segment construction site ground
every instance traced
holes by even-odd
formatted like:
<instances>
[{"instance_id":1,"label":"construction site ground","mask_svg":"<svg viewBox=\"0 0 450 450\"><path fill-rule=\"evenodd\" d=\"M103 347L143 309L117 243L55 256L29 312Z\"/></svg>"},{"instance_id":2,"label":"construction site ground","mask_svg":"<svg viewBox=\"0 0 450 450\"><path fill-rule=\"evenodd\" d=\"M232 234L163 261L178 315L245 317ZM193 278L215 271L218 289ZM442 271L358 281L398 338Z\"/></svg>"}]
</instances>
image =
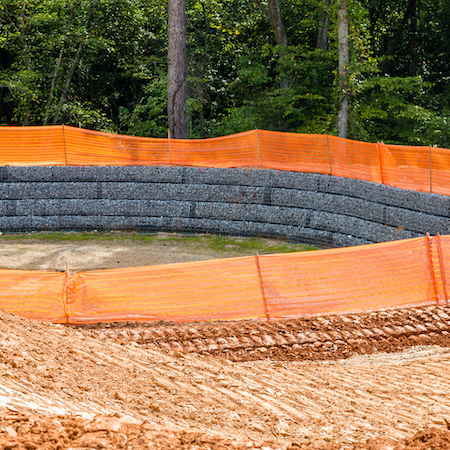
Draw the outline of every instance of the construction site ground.
<instances>
[{"instance_id":1,"label":"construction site ground","mask_svg":"<svg viewBox=\"0 0 450 450\"><path fill-rule=\"evenodd\" d=\"M450 418L450 308L446 304L428 307L282 320L180 324L168 323L115 323L69 326L31 321L0 311L0 449L85 449L89 448L164 449L320 449L396 450L405 449L450 449L450 433L447 422ZM6 249L15 265L19 256L11 256L14 249L10 242L1 249ZM67 249L66 243L53 243Z\"/></svg>"}]
</instances>

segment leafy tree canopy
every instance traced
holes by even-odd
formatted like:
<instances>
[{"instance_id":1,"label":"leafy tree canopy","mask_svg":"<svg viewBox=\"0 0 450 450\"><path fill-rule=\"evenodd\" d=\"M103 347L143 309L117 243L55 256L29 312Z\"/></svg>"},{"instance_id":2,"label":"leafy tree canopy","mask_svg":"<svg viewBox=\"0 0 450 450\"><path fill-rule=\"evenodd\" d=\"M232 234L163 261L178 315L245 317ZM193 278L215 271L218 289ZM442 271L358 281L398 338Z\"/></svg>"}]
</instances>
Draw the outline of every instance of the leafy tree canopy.
<instances>
[{"instance_id":1,"label":"leafy tree canopy","mask_svg":"<svg viewBox=\"0 0 450 450\"><path fill-rule=\"evenodd\" d=\"M60 123L133 135L165 137L167 132L167 2L135 0L0 0L0 124L33 125ZM288 43L284 49L277 45L268 14L268 0L187 0L188 36L187 40L188 76L188 137L199 138L229 134L255 128L305 133L335 133L339 98L336 1L330 0L278 0ZM349 102L348 137L361 140L450 147L449 108L450 2L443 0L348 0L350 31Z\"/></svg>"}]
</instances>

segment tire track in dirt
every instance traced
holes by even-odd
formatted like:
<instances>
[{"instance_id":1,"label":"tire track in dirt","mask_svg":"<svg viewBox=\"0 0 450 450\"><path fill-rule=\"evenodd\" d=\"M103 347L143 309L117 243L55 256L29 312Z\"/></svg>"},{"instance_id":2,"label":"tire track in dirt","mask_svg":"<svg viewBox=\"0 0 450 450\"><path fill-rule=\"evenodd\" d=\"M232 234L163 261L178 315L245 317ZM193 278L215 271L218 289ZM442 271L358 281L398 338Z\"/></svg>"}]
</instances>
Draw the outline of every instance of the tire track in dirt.
<instances>
[{"instance_id":1,"label":"tire track in dirt","mask_svg":"<svg viewBox=\"0 0 450 450\"><path fill-rule=\"evenodd\" d=\"M277 361L269 359L237 362L215 356L149 349L138 343L95 338L91 336L104 330L83 330L25 320L0 311L0 407L23 413L34 411L47 414L76 414L86 418L99 412L118 415L135 424L144 420L160 424L183 427L229 439L260 441L275 440L285 447L292 442L308 443L320 440L341 443L348 447L369 438L384 437L402 439L427 425L445 425L444 419L450 417L450 387L448 380L450 365L450 349L435 346L411 349L403 353L362 355L336 361ZM243 328L275 326L275 324L244 323ZM322 321L328 318L311 318L311 326ZM278 330L289 330L288 324L280 322ZM197 325L190 327L165 327L185 329L214 325ZM224 324L229 330L241 324ZM424 309L427 316L438 312Z\"/></svg>"},{"instance_id":2,"label":"tire track in dirt","mask_svg":"<svg viewBox=\"0 0 450 450\"><path fill-rule=\"evenodd\" d=\"M146 348L168 352L193 353L224 357L233 361L254 361L264 359L284 361L319 360L336 360L349 357L354 354L370 354L378 352L392 352L402 350L413 346L434 344L450 347L450 306L428 306L421 308L415 308L353 314L322 316L263 322L248 321L240 322L197 323L186 325L162 323L121 323L86 325L82 328L90 330L92 335L102 339L112 339L125 342L133 342Z\"/></svg>"}]
</instances>

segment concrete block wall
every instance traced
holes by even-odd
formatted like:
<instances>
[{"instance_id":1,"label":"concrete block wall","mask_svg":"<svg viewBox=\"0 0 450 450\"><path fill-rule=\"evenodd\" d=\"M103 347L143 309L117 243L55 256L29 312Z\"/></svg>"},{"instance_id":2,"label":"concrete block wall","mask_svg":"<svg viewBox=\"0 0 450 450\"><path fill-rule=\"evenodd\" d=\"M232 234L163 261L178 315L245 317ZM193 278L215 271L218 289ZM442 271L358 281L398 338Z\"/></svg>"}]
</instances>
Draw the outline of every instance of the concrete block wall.
<instances>
[{"instance_id":1,"label":"concrete block wall","mask_svg":"<svg viewBox=\"0 0 450 450\"><path fill-rule=\"evenodd\" d=\"M404 190L369 182L325 175L268 170L220 169L206 169L187 167L0 167L0 231L87 230L109 231L116 230L198 232L231 235L275 237L327 247L342 247L409 238L431 234L450 234L450 197Z\"/></svg>"}]
</instances>

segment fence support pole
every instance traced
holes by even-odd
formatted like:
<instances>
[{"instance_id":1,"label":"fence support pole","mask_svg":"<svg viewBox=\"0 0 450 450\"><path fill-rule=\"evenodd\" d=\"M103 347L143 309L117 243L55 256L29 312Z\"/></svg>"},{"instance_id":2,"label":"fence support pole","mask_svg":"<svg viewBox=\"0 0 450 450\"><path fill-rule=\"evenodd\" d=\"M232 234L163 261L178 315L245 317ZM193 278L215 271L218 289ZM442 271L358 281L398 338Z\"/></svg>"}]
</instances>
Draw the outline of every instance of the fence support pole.
<instances>
[{"instance_id":1,"label":"fence support pole","mask_svg":"<svg viewBox=\"0 0 450 450\"><path fill-rule=\"evenodd\" d=\"M444 261L442 251L442 238L440 234L438 234L438 255L439 263L443 285L443 288L446 304L448 304L448 295L447 291L446 278Z\"/></svg>"},{"instance_id":2,"label":"fence support pole","mask_svg":"<svg viewBox=\"0 0 450 450\"><path fill-rule=\"evenodd\" d=\"M62 124L63 143L64 148L65 164L66 167L68 164L67 157L66 142L65 135L65 131L64 124Z\"/></svg>"},{"instance_id":3,"label":"fence support pole","mask_svg":"<svg viewBox=\"0 0 450 450\"><path fill-rule=\"evenodd\" d=\"M269 321L270 319L265 292L262 278L259 260L259 255L257 254L256 253L255 257L258 274L263 302L265 317L266 315L266 320Z\"/></svg>"},{"instance_id":4,"label":"fence support pole","mask_svg":"<svg viewBox=\"0 0 450 450\"><path fill-rule=\"evenodd\" d=\"M384 169L382 161L381 148L381 142L377 142L377 150L379 162L380 171L382 184L385 184L384 173Z\"/></svg>"},{"instance_id":5,"label":"fence support pole","mask_svg":"<svg viewBox=\"0 0 450 450\"><path fill-rule=\"evenodd\" d=\"M262 168L262 163L261 159L260 146L259 140L258 129L255 129L256 134L256 138L257 142L258 153L260 168Z\"/></svg>"},{"instance_id":6,"label":"fence support pole","mask_svg":"<svg viewBox=\"0 0 450 450\"><path fill-rule=\"evenodd\" d=\"M430 177L430 193L434 192L432 190L432 147L430 144L429 149L429 159Z\"/></svg>"},{"instance_id":7,"label":"fence support pole","mask_svg":"<svg viewBox=\"0 0 450 450\"><path fill-rule=\"evenodd\" d=\"M439 300L438 291L435 272L433 262L431 245L431 241L429 233L427 233L426 237L426 241L430 265L430 269L432 277L432 280L434 292L435 301L438 305L439 304Z\"/></svg>"},{"instance_id":8,"label":"fence support pole","mask_svg":"<svg viewBox=\"0 0 450 450\"><path fill-rule=\"evenodd\" d=\"M331 176L333 175L332 168L332 164L331 160L330 151L328 135L327 133L326 135L327 149L328 153L328 157L330 170L330 174Z\"/></svg>"},{"instance_id":9,"label":"fence support pole","mask_svg":"<svg viewBox=\"0 0 450 450\"><path fill-rule=\"evenodd\" d=\"M171 140L170 129L168 129L168 140L169 156L169 165L171 165Z\"/></svg>"},{"instance_id":10,"label":"fence support pole","mask_svg":"<svg viewBox=\"0 0 450 450\"><path fill-rule=\"evenodd\" d=\"M65 280L63 294L63 300L64 310L66 318L66 323L69 323L69 271L69 264L67 261L66 263Z\"/></svg>"}]
</instances>

